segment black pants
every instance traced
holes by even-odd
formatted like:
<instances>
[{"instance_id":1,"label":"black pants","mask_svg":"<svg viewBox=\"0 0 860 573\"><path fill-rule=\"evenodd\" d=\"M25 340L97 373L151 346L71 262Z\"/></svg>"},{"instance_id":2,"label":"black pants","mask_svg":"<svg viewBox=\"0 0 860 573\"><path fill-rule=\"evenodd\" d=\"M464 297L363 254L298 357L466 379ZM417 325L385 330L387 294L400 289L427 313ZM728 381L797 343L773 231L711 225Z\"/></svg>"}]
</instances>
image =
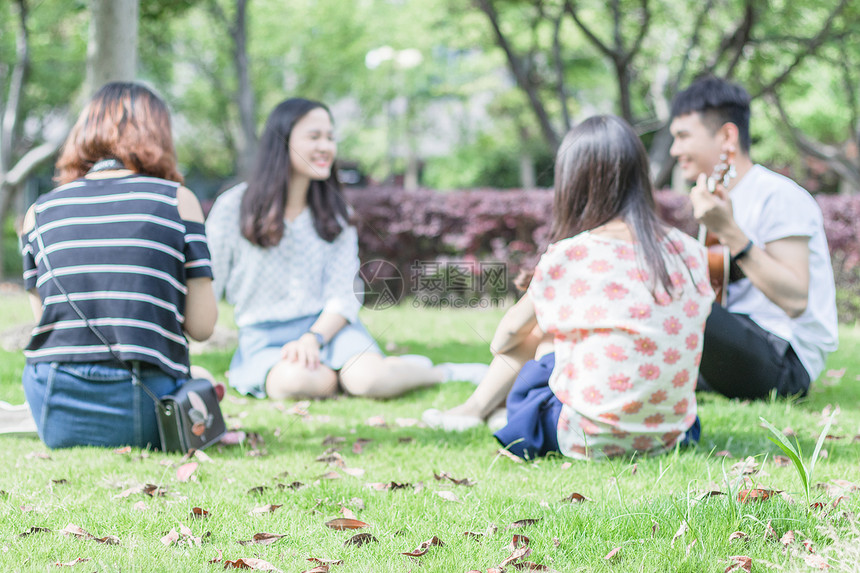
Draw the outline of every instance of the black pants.
<instances>
[{"instance_id":1,"label":"black pants","mask_svg":"<svg viewBox=\"0 0 860 573\"><path fill-rule=\"evenodd\" d=\"M712 390L731 398L764 398L775 388L780 396L806 395L810 382L808 374L788 342L760 327L746 315L731 313L715 302L706 324L698 389Z\"/></svg>"}]
</instances>

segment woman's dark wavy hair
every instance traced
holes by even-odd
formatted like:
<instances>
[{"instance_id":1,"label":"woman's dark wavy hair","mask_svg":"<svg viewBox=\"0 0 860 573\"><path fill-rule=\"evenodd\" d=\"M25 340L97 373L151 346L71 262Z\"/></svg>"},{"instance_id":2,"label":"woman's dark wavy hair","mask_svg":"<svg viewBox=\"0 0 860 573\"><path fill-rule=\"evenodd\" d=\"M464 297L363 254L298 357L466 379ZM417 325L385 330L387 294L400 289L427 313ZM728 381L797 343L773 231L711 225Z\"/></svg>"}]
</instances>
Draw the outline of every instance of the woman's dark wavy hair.
<instances>
[{"instance_id":1,"label":"woman's dark wavy hair","mask_svg":"<svg viewBox=\"0 0 860 573\"><path fill-rule=\"evenodd\" d=\"M98 90L81 113L64 144L56 165L57 174L55 180L63 185L84 176L98 160L110 158L119 159L127 168L139 173L183 183L183 178L177 169L176 155L172 138L169 111L164 101L148 88L140 84L127 82L110 82Z\"/></svg>"},{"instance_id":2,"label":"woman's dark wavy hair","mask_svg":"<svg viewBox=\"0 0 860 573\"><path fill-rule=\"evenodd\" d=\"M289 151L289 144L291 133L296 123L313 109L321 108L330 114L329 109L322 103L300 98L293 98L280 103L270 114L260 141L255 167L247 182L247 187L240 206L240 223L243 236L252 243L264 247L271 247L279 244L284 232L284 216L291 170ZM351 220L336 174L336 166L332 165L331 175L325 181L311 181L308 191L308 204L311 210L315 229L319 236L329 242L333 241Z\"/></svg>"},{"instance_id":3,"label":"woman's dark wavy hair","mask_svg":"<svg viewBox=\"0 0 860 573\"><path fill-rule=\"evenodd\" d=\"M622 218L630 228L635 240L641 245L645 264L651 272L653 294L658 283L671 294L671 283L659 243L667 233L656 214L647 153L638 136L623 119L608 114L589 118L571 130L561 143L555 165L555 184L551 241L555 242L601 226L616 218Z\"/></svg>"}]
</instances>

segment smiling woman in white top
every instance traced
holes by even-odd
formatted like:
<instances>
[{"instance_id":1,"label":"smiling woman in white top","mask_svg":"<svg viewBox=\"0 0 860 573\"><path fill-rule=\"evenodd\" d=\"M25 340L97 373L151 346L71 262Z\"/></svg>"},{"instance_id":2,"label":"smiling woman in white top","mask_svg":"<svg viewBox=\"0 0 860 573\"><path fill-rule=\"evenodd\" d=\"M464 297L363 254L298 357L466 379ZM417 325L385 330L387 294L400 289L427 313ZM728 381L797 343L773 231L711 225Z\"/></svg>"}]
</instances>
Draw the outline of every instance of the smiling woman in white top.
<instances>
[{"instance_id":1,"label":"smiling woman in white top","mask_svg":"<svg viewBox=\"0 0 860 573\"><path fill-rule=\"evenodd\" d=\"M394 357L385 357L357 316L361 304L352 287L359 267L357 234L333 167L337 151L331 115L325 104L295 97L281 103L270 113L260 144L255 168L248 181L227 191L215 202L206 224L211 249L216 293L234 306L240 341L230 367L229 383L240 391L260 398L329 397L342 388L347 394L383 398L450 379L452 370Z\"/></svg>"}]
</instances>

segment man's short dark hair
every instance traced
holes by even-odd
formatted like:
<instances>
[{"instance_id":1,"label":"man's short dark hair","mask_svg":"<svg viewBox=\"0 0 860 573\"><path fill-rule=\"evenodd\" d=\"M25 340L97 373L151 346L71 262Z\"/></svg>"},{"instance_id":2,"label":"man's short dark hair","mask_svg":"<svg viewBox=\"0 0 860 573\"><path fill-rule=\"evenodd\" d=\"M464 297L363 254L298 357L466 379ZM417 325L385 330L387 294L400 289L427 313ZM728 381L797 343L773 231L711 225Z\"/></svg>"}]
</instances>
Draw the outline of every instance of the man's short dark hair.
<instances>
[{"instance_id":1,"label":"man's short dark hair","mask_svg":"<svg viewBox=\"0 0 860 573\"><path fill-rule=\"evenodd\" d=\"M749 153L750 147L749 121L750 117L750 95L743 87L713 76L706 76L696 80L685 90L677 94L673 100L671 112L673 118L696 112L700 114L703 123L715 133L725 123L730 122L737 126L739 134L739 143L744 153Z\"/></svg>"}]
</instances>

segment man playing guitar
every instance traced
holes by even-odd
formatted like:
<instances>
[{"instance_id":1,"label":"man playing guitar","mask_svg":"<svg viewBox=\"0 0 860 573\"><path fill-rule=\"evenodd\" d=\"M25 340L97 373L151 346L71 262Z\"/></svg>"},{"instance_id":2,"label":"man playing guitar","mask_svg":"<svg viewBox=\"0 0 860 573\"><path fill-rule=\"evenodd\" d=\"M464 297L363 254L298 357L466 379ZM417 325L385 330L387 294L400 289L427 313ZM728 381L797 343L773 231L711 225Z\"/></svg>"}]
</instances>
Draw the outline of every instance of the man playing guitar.
<instances>
[{"instance_id":1,"label":"man playing guitar","mask_svg":"<svg viewBox=\"0 0 860 573\"><path fill-rule=\"evenodd\" d=\"M729 397L762 398L774 391L783 396L806 393L810 384L823 370L827 354L837 348L838 340L834 279L820 209L812 196L794 182L750 161L750 95L741 87L711 76L696 81L673 100L670 130L675 140L669 153L677 159L684 178L696 183L690 195L695 217L726 248L743 277L729 285L726 308L715 302L706 326L699 380L700 389L716 391ZM728 158L731 175L718 182L707 179Z\"/></svg>"}]
</instances>

